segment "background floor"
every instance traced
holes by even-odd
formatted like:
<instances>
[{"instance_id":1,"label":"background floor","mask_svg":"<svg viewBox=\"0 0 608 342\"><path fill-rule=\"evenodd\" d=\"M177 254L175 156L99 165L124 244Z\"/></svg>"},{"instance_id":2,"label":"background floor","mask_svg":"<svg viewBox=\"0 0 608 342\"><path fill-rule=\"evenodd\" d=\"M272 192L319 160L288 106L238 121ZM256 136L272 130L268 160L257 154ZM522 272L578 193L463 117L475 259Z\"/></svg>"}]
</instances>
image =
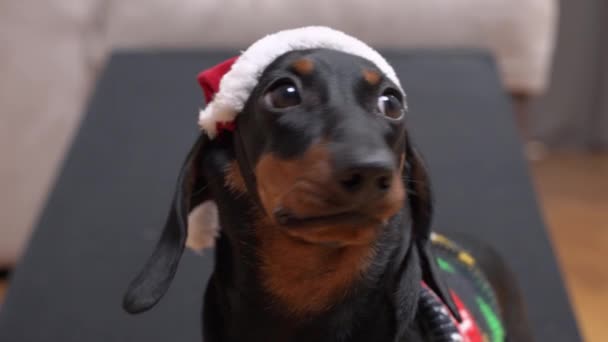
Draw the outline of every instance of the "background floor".
<instances>
[{"instance_id":1,"label":"background floor","mask_svg":"<svg viewBox=\"0 0 608 342\"><path fill-rule=\"evenodd\" d=\"M608 341L608 327L606 323L604 310L608 305L608 269L606 262L608 258L608 155L554 155L532 164L531 169L547 222L576 312L581 329L587 341L594 342ZM7 282L0 279L0 304L6 290Z\"/></svg>"},{"instance_id":2,"label":"background floor","mask_svg":"<svg viewBox=\"0 0 608 342\"><path fill-rule=\"evenodd\" d=\"M608 155L593 155L589 156L571 155L552 156L532 165L536 186L557 253L578 318L579 325L587 341L596 342L608 341L608 327L605 316L605 310L608 305L608 268L606 264L608 260Z\"/></svg>"}]
</instances>

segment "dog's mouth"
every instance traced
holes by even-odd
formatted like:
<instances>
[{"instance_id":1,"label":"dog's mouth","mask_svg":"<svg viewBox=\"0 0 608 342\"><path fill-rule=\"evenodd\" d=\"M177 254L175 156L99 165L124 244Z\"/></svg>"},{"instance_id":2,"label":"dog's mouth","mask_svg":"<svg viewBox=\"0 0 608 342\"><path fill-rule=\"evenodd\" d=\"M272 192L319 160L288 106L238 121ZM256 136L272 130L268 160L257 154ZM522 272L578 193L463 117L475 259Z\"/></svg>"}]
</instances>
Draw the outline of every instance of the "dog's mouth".
<instances>
[{"instance_id":1,"label":"dog's mouth","mask_svg":"<svg viewBox=\"0 0 608 342\"><path fill-rule=\"evenodd\" d=\"M274 220L284 233L294 238L307 243L318 244L336 247L367 244L375 239L379 230L385 225L387 220L384 220L361 211L354 210L344 211L328 214L299 216L287 209L281 207L275 211L273 216Z\"/></svg>"},{"instance_id":2,"label":"dog's mouth","mask_svg":"<svg viewBox=\"0 0 608 342\"><path fill-rule=\"evenodd\" d=\"M333 214L313 216L307 216L299 217L287 209L281 207L274 211L274 218L279 225L290 228L300 228L324 226L348 226L353 228L362 227L368 227L371 225L381 225L386 223L386 221L372 216L359 211L346 211Z\"/></svg>"},{"instance_id":3,"label":"dog's mouth","mask_svg":"<svg viewBox=\"0 0 608 342\"><path fill-rule=\"evenodd\" d=\"M282 232L294 238L310 243L321 244L335 246L358 245L372 243L382 229L401 207L403 202L402 192L398 191L392 196L388 195L376 198L352 195L338 191L329 184L301 180L292 185L286 185L287 191L276 191L277 195L270 198L263 196L267 214Z\"/></svg>"}]
</instances>

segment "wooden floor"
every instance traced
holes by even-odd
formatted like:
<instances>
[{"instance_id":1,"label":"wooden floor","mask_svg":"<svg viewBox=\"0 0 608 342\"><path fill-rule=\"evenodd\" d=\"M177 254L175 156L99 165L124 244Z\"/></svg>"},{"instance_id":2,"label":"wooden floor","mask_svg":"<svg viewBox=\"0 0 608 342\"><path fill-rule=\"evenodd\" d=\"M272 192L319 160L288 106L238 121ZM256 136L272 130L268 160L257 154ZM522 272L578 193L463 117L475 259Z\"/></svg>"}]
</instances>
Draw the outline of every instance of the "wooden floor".
<instances>
[{"instance_id":1,"label":"wooden floor","mask_svg":"<svg viewBox=\"0 0 608 342\"><path fill-rule=\"evenodd\" d=\"M594 342L608 342L608 320L604 311L608 305L608 155L562 155L549 157L531 164L536 186L549 230L561 265L581 329L587 341ZM0 280L0 303L7 284Z\"/></svg>"},{"instance_id":2,"label":"wooden floor","mask_svg":"<svg viewBox=\"0 0 608 342\"><path fill-rule=\"evenodd\" d=\"M579 325L587 341L596 342L608 342L608 320L604 311L608 308L608 155L592 155L588 156L572 155L554 156L532 164L537 189L554 244L578 318Z\"/></svg>"}]
</instances>

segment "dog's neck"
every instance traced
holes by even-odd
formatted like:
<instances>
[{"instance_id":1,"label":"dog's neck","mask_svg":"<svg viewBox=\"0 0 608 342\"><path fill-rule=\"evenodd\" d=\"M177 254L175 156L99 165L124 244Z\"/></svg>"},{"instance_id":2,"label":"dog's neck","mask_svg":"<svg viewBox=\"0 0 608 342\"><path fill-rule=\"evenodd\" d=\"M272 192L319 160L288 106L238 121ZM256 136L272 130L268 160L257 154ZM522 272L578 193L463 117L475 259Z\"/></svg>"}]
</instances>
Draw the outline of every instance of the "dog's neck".
<instances>
[{"instance_id":1,"label":"dog's neck","mask_svg":"<svg viewBox=\"0 0 608 342\"><path fill-rule=\"evenodd\" d=\"M354 284L377 281L378 275L382 270L374 269L370 266L377 253L374 243L369 243L345 246L330 244L309 243L287 234L284 229L272 223L265 215L255 223L256 246L258 266L257 273L263 287L277 302L277 306L288 315L292 315L296 317L313 316L326 311L333 305L348 295L349 291L353 291Z\"/></svg>"},{"instance_id":2,"label":"dog's neck","mask_svg":"<svg viewBox=\"0 0 608 342\"><path fill-rule=\"evenodd\" d=\"M396 327L413 320L417 305L420 275L415 248L408 248L399 229L401 214L396 216L371 246L336 247L310 244L292 239L267 221L267 226L244 220L240 222L234 219L238 214L232 205L224 209L220 203L220 216L233 222L222 222L224 232L231 232L222 235L217 243L215 271L207 291L205 309L208 317L220 317L221 321L206 322L206 329L221 329L210 333L222 335L221 341L368 341L373 340L392 341L399 333ZM208 330L206 340L212 341Z\"/></svg>"}]
</instances>

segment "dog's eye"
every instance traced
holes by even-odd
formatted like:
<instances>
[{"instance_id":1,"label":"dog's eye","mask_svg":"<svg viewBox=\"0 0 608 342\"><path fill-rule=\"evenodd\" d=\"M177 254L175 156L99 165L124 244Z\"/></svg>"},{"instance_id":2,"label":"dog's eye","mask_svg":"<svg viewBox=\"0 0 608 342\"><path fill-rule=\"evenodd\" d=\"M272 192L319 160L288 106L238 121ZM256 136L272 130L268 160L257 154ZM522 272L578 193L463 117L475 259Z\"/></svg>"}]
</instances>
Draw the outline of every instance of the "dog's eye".
<instances>
[{"instance_id":1,"label":"dog's eye","mask_svg":"<svg viewBox=\"0 0 608 342\"><path fill-rule=\"evenodd\" d=\"M377 102L379 113L393 119L399 119L403 114L403 106L401 102L395 95L388 92L383 93L378 99L378 104Z\"/></svg>"},{"instance_id":2,"label":"dog's eye","mask_svg":"<svg viewBox=\"0 0 608 342\"><path fill-rule=\"evenodd\" d=\"M282 109L295 106L301 103L301 98L297 87L294 83L290 82L285 82L277 85L271 88L264 96L264 100L269 107L278 109Z\"/></svg>"}]
</instances>

